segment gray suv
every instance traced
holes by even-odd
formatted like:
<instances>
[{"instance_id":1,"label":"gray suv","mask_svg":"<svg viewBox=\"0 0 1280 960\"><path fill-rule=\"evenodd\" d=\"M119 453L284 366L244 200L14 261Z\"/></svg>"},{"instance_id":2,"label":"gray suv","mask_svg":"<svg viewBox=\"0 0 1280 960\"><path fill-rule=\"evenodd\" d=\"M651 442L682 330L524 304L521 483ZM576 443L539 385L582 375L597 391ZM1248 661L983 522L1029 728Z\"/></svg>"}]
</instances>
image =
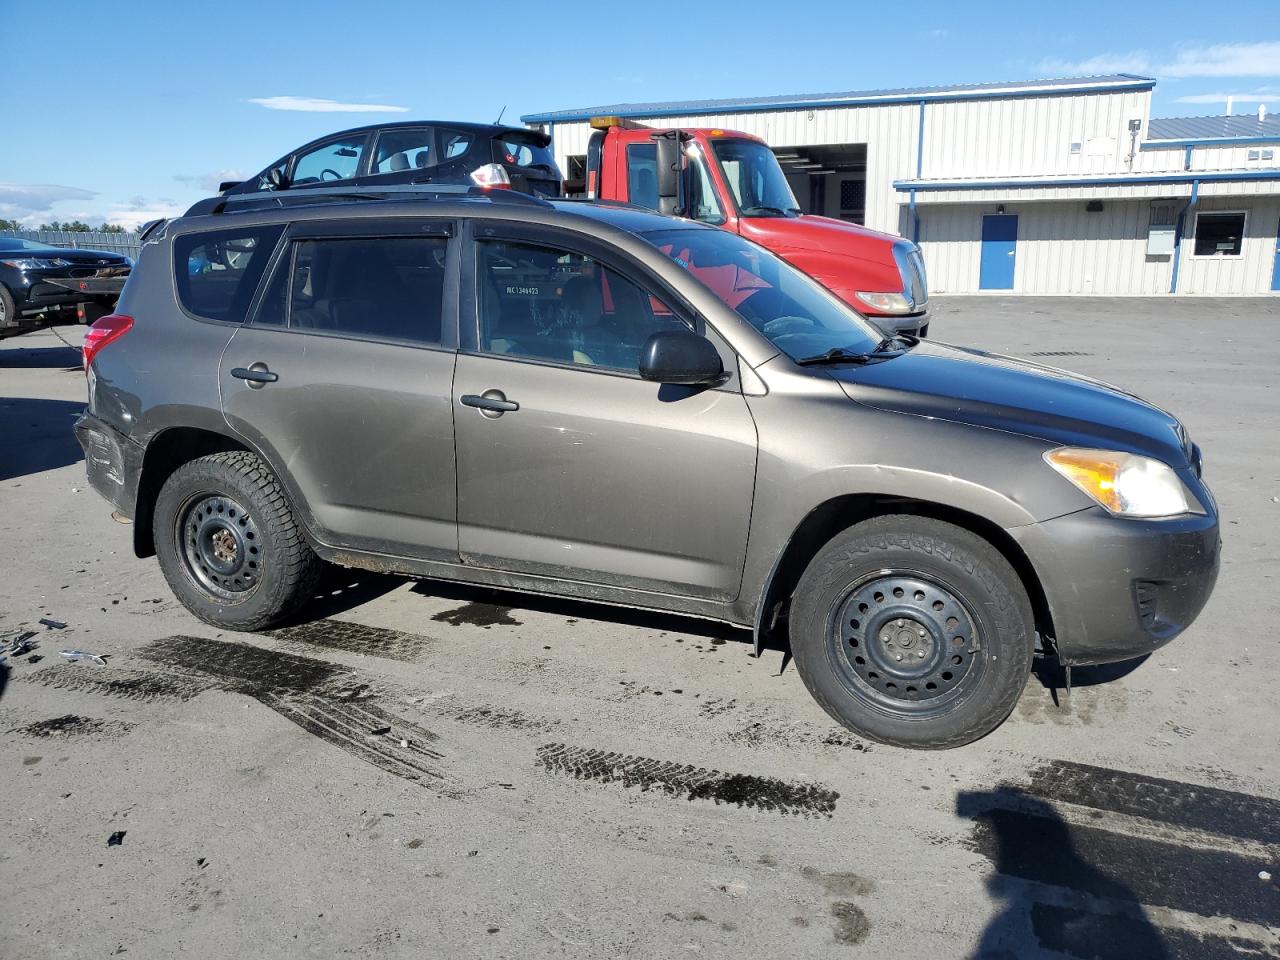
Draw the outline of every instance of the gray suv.
<instances>
[{"instance_id":1,"label":"gray suv","mask_svg":"<svg viewBox=\"0 0 1280 960\"><path fill-rule=\"evenodd\" d=\"M998 726L1016 704L1036 653L1053 653L1069 666L1143 656L1185 630L1207 602L1219 565L1216 503L1201 479L1200 455L1177 419L1123 391L1046 367L909 337L890 337L772 253L726 231L625 207L441 189L405 193L312 195L289 207L180 217L149 234L115 314L96 323L85 342L89 406L77 425L91 483L132 525L136 554L156 554L173 591L194 615L221 628L255 631L304 615L323 563L670 611L728 622L787 642L808 690L835 719L863 736L903 746L941 748L969 742Z\"/></svg>"}]
</instances>

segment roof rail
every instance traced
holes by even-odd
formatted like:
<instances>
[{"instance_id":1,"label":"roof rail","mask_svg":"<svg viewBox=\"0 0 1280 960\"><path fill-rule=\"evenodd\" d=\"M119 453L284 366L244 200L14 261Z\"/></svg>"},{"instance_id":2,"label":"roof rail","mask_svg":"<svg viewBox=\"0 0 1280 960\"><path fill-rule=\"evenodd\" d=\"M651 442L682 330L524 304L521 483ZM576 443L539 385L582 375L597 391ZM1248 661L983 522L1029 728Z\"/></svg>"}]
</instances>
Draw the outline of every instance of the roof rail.
<instances>
[{"instance_id":1,"label":"roof rail","mask_svg":"<svg viewBox=\"0 0 1280 960\"><path fill-rule=\"evenodd\" d=\"M293 191L269 191L239 195L223 195L198 201L187 210L184 216L212 215L333 202L375 200L409 200L439 198L487 199L496 202L549 207L549 200L509 189L486 189L470 184L436 184L398 184L379 186L364 186L354 185L330 188L309 188Z\"/></svg>"}]
</instances>

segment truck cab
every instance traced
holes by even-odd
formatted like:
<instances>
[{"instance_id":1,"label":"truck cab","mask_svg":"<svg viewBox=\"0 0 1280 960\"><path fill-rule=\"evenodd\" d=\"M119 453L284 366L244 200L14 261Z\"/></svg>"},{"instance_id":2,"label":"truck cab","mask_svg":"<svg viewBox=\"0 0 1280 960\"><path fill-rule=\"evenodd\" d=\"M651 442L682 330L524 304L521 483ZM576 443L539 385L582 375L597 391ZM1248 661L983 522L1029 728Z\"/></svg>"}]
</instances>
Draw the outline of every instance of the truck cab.
<instances>
[{"instance_id":1,"label":"truck cab","mask_svg":"<svg viewBox=\"0 0 1280 960\"><path fill-rule=\"evenodd\" d=\"M765 247L820 282L842 300L890 332L926 336L929 319L926 274L919 248L911 241L842 220L803 213L771 148L752 134L714 128L668 130L653 128L615 117L593 118L594 131L588 149L585 187L588 198L621 201L706 222L738 234ZM663 139L675 142L682 158L674 197L659 160Z\"/></svg>"}]
</instances>

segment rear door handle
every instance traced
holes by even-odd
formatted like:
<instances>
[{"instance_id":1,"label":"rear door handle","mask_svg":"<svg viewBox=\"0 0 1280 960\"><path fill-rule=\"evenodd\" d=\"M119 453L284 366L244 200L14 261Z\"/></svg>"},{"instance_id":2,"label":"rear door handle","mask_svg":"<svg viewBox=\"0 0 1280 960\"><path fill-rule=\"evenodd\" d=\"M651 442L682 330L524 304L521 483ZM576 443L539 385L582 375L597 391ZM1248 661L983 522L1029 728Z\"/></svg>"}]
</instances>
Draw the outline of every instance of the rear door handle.
<instances>
[{"instance_id":1,"label":"rear door handle","mask_svg":"<svg viewBox=\"0 0 1280 960\"><path fill-rule=\"evenodd\" d=\"M265 363L257 362L247 368L241 367L233 368L230 373L235 378L245 380L251 388L258 388L267 383L277 382L278 374L270 371Z\"/></svg>"},{"instance_id":2,"label":"rear door handle","mask_svg":"<svg viewBox=\"0 0 1280 960\"><path fill-rule=\"evenodd\" d=\"M460 398L462 404L479 409L484 416L495 417L500 416L504 413L519 410L519 403L508 400L500 390L490 390L481 395L464 395Z\"/></svg>"}]
</instances>

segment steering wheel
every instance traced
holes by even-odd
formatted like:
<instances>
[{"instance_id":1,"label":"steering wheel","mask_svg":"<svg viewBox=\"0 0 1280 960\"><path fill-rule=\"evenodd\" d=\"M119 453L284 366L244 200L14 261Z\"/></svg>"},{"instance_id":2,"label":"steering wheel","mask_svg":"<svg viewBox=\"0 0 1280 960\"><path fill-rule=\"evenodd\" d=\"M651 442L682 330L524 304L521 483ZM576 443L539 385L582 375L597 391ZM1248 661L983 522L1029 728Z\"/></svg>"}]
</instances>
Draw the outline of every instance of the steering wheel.
<instances>
[{"instance_id":1,"label":"steering wheel","mask_svg":"<svg viewBox=\"0 0 1280 960\"><path fill-rule=\"evenodd\" d=\"M780 335L798 332L816 326L815 322L810 318L794 316L782 316L766 322L762 327L762 331L767 335Z\"/></svg>"},{"instance_id":2,"label":"steering wheel","mask_svg":"<svg viewBox=\"0 0 1280 960\"><path fill-rule=\"evenodd\" d=\"M320 178L322 181L327 179L335 181L344 179L340 173L329 168L324 168L320 174ZM327 178L326 175L330 175Z\"/></svg>"}]
</instances>

